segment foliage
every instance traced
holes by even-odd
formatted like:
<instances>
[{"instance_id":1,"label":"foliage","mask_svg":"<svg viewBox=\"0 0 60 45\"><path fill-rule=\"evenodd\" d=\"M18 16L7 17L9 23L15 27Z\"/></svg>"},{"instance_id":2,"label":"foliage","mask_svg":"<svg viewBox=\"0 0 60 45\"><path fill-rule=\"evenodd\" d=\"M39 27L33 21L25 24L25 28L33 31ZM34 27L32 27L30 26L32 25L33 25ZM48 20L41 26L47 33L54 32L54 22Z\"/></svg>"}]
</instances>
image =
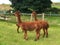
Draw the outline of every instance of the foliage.
<instances>
[{"instance_id":1,"label":"foliage","mask_svg":"<svg viewBox=\"0 0 60 45\"><path fill-rule=\"evenodd\" d=\"M51 0L10 0L11 2L13 4L11 5L15 10L19 10L22 11L23 10L24 11L25 10L25 11L29 11L29 10L32 11L32 10L39 11L39 12L42 12L48 9L47 8L51 8L51 4L52 4ZM32 9L32 10L31 9Z\"/></svg>"},{"instance_id":2,"label":"foliage","mask_svg":"<svg viewBox=\"0 0 60 45\"><path fill-rule=\"evenodd\" d=\"M60 14L60 9L53 7L55 8L51 8L50 10L51 12L56 14Z\"/></svg>"}]
</instances>

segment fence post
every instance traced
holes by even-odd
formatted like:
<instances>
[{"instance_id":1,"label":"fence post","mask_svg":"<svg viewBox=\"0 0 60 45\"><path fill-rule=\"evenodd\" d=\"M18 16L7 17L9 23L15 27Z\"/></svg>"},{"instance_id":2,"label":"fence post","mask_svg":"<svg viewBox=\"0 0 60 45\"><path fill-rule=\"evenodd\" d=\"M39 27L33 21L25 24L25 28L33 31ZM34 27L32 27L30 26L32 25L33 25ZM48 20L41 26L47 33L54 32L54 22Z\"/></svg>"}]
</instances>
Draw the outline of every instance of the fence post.
<instances>
[{"instance_id":1,"label":"fence post","mask_svg":"<svg viewBox=\"0 0 60 45\"><path fill-rule=\"evenodd\" d=\"M32 21L32 13L31 16L30 21Z\"/></svg>"},{"instance_id":2,"label":"fence post","mask_svg":"<svg viewBox=\"0 0 60 45\"><path fill-rule=\"evenodd\" d=\"M42 20L44 20L44 13L42 13Z\"/></svg>"},{"instance_id":3,"label":"fence post","mask_svg":"<svg viewBox=\"0 0 60 45\"><path fill-rule=\"evenodd\" d=\"M51 17L51 13L50 11L50 15Z\"/></svg>"}]
</instances>

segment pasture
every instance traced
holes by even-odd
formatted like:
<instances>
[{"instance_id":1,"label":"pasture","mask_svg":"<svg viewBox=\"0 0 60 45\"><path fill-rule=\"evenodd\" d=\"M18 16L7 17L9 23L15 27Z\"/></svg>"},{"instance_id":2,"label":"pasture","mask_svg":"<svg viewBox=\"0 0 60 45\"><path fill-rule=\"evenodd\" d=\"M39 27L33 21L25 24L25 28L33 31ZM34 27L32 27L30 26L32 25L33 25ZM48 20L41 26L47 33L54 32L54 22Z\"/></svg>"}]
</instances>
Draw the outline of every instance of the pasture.
<instances>
[{"instance_id":1,"label":"pasture","mask_svg":"<svg viewBox=\"0 0 60 45\"><path fill-rule=\"evenodd\" d=\"M60 2L58 3L53 3L52 6L53 7L60 9L60 5L59 7L60 3Z\"/></svg>"},{"instance_id":2,"label":"pasture","mask_svg":"<svg viewBox=\"0 0 60 45\"><path fill-rule=\"evenodd\" d=\"M3 20L0 19L0 45L60 45L60 17L50 16L46 16L45 19L46 20L48 21L50 26L48 30L49 36L48 34L49 37L48 38L44 37L45 38L42 37L43 33L42 29L41 32L40 39L38 41L34 41L36 34L35 36L35 31L29 32L28 33L28 40L24 40L23 38L23 34L25 34L21 31L21 27L19 31L21 32L19 33L17 33L16 28L17 28L16 23L16 21L15 16L10 16L11 19L7 21ZM29 21L30 17L31 16L22 16L22 20L25 21ZM38 20L39 19L42 17L38 16Z\"/></svg>"}]
</instances>

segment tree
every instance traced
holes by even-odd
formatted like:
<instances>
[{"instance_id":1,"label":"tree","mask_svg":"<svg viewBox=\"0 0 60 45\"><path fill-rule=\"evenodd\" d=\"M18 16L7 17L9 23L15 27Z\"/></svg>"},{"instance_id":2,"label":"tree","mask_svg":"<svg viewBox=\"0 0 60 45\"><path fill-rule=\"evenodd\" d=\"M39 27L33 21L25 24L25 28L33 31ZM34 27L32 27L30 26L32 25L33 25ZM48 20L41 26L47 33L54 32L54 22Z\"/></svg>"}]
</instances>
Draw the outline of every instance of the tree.
<instances>
[{"instance_id":1,"label":"tree","mask_svg":"<svg viewBox=\"0 0 60 45\"><path fill-rule=\"evenodd\" d=\"M10 0L12 4L11 6L16 10L20 10L23 11L21 10L25 11L23 10L28 11L30 10L30 11L34 10L40 12L46 11L47 9L51 8L51 4L52 4L51 0Z\"/></svg>"}]
</instances>

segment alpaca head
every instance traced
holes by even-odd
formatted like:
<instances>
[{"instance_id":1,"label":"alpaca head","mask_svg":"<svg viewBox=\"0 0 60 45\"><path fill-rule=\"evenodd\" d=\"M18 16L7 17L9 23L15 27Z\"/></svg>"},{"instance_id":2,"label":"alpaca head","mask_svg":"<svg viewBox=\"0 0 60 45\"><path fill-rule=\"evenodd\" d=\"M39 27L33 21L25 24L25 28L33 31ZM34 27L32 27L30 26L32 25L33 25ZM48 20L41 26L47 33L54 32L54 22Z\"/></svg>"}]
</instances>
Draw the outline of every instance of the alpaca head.
<instances>
[{"instance_id":1,"label":"alpaca head","mask_svg":"<svg viewBox=\"0 0 60 45\"><path fill-rule=\"evenodd\" d=\"M35 20L36 22L37 20L37 16L36 18L37 14L35 10L34 12L33 10L32 15Z\"/></svg>"},{"instance_id":2,"label":"alpaca head","mask_svg":"<svg viewBox=\"0 0 60 45\"><path fill-rule=\"evenodd\" d=\"M33 17L35 17L37 13L35 12L37 11L33 11L32 14Z\"/></svg>"},{"instance_id":3,"label":"alpaca head","mask_svg":"<svg viewBox=\"0 0 60 45\"><path fill-rule=\"evenodd\" d=\"M18 24L22 22L21 19L21 15L20 17L21 14L19 10L18 10L13 14L16 16L16 20Z\"/></svg>"},{"instance_id":4,"label":"alpaca head","mask_svg":"<svg viewBox=\"0 0 60 45\"><path fill-rule=\"evenodd\" d=\"M19 10L14 13L14 14L16 17L20 17L20 11Z\"/></svg>"}]
</instances>

